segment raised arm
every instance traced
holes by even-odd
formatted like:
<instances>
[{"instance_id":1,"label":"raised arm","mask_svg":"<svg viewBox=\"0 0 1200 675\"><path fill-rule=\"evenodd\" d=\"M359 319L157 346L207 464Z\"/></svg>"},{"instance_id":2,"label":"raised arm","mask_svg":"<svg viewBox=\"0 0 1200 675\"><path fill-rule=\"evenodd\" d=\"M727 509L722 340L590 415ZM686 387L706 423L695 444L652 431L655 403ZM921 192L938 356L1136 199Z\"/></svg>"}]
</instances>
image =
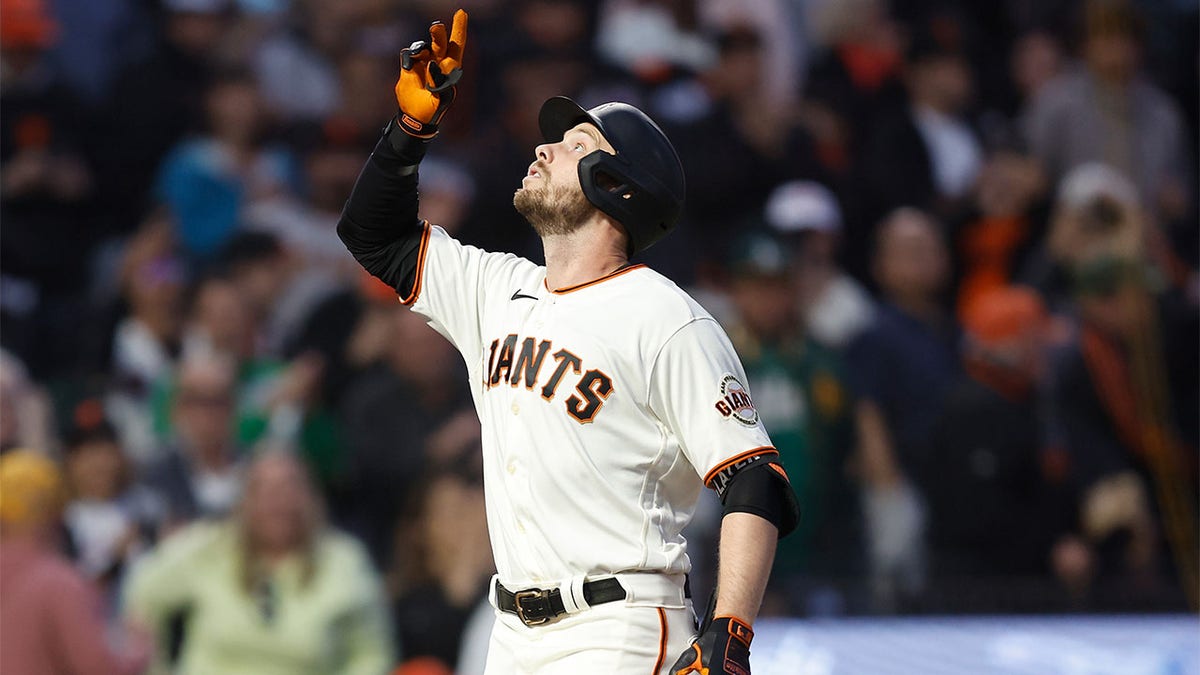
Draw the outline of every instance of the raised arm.
<instances>
[{"instance_id":1,"label":"raised arm","mask_svg":"<svg viewBox=\"0 0 1200 675\"><path fill-rule=\"evenodd\" d=\"M401 72L394 88L400 112L389 123L359 176L337 226L338 235L351 253L366 270L394 288L402 298L409 298L415 285L423 227L418 215L417 168L430 142L438 133L438 125L455 96L455 84L461 76L462 57L466 39L467 14L460 9L455 15L449 38L443 24L436 22L430 27L430 40L415 42L401 52Z\"/></svg>"}]
</instances>

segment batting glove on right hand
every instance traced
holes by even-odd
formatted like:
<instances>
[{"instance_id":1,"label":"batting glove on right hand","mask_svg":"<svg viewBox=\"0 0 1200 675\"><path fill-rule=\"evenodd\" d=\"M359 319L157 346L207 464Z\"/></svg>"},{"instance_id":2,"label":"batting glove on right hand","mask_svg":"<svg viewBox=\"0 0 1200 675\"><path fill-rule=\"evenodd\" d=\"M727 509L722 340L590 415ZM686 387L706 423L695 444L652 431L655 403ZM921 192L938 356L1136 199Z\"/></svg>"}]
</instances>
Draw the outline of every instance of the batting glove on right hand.
<instances>
[{"instance_id":1,"label":"batting glove on right hand","mask_svg":"<svg viewBox=\"0 0 1200 675\"><path fill-rule=\"evenodd\" d=\"M401 51L401 71L395 86L395 94L400 110L399 125L406 133L419 138L432 138L437 132L437 125L455 98L455 86L462 74L463 53L465 49L468 14L459 8L454 15L449 38L443 23L437 21L430 26L430 41L418 41Z\"/></svg>"},{"instance_id":2,"label":"batting glove on right hand","mask_svg":"<svg viewBox=\"0 0 1200 675\"><path fill-rule=\"evenodd\" d=\"M735 617L715 617L705 630L679 658L669 672L673 675L750 675L749 647L753 637L753 631L748 625Z\"/></svg>"}]
</instances>

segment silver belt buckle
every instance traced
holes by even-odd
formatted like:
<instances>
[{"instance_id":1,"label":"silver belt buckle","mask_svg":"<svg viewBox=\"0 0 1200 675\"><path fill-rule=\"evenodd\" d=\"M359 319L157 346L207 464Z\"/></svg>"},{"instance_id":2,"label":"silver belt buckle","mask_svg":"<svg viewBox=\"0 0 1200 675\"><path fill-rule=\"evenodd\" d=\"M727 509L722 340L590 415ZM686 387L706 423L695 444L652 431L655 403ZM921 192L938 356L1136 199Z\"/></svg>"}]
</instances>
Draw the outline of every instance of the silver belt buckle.
<instances>
[{"instance_id":1,"label":"silver belt buckle","mask_svg":"<svg viewBox=\"0 0 1200 675\"><path fill-rule=\"evenodd\" d=\"M542 589L530 589L515 593L514 600L519 619L527 626L535 626L547 623L551 620L551 611L548 600L550 591ZM544 602L544 614L541 618L533 619L526 616L523 600L539 598Z\"/></svg>"}]
</instances>

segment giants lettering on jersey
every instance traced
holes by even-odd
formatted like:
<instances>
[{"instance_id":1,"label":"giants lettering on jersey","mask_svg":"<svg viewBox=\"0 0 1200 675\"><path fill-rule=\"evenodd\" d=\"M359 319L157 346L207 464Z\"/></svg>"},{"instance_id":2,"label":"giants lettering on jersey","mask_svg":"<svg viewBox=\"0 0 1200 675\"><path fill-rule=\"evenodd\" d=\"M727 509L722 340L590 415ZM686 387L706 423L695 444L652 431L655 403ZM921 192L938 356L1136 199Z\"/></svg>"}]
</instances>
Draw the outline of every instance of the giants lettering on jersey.
<instances>
[{"instance_id":1,"label":"giants lettering on jersey","mask_svg":"<svg viewBox=\"0 0 1200 675\"><path fill-rule=\"evenodd\" d=\"M493 340L490 347L484 385L489 389L505 384L513 388L522 385L531 392L541 382L540 396L548 402L555 398L569 371L575 384L573 391L565 402L566 413L581 424L591 423L614 389L611 376L597 369L583 370L583 359L564 348L553 351L552 341L526 337L519 343L517 334L510 334L502 340ZM551 374L543 381L541 377L544 367Z\"/></svg>"}]
</instances>

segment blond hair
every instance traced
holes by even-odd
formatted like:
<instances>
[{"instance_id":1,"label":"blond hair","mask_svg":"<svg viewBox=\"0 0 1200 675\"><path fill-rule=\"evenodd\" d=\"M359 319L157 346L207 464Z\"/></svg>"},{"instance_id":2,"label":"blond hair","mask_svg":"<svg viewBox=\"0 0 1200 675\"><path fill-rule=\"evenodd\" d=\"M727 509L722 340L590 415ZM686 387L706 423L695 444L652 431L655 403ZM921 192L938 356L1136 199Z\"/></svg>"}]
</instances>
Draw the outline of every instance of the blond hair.
<instances>
[{"instance_id":1,"label":"blond hair","mask_svg":"<svg viewBox=\"0 0 1200 675\"><path fill-rule=\"evenodd\" d=\"M39 524L55 513L61 506L63 497L63 487L61 474L56 464L41 453L25 449L14 449L0 457L0 520L4 525L21 527Z\"/></svg>"}]
</instances>

